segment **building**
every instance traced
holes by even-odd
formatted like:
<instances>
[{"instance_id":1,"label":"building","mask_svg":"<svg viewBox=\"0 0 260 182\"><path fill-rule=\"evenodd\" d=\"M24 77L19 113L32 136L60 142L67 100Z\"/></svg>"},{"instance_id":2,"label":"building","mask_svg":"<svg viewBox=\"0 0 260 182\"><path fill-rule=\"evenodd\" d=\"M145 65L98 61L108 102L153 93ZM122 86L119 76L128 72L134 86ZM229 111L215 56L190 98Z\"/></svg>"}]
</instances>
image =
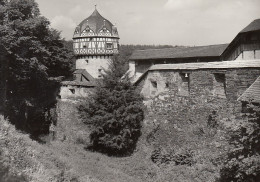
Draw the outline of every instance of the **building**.
<instances>
[{"instance_id":1,"label":"building","mask_svg":"<svg viewBox=\"0 0 260 182\"><path fill-rule=\"evenodd\" d=\"M96 8L95 11L87 18L80 23L76 28L74 33L73 40L74 52L77 58L76 63L76 69L85 69L92 77L96 78L100 78L102 70L108 68L109 62L114 54L118 54L119 42L119 37L117 29L110 21L102 17Z\"/></svg>"},{"instance_id":2,"label":"building","mask_svg":"<svg viewBox=\"0 0 260 182\"><path fill-rule=\"evenodd\" d=\"M170 97L178 96L191 97L216 98L227 100L234 103L244 92L260 75L260 60L241 60L239 61L224 61L218 62L196 63L168 64L157 64L150 67L135 83L142 94L145 98L150 99L162 94L167 94L172 96Z\"/></svg>"},{"instance_id":3,"label":"building","mask_svg":"<svg viewBox=\"0 0 260 182\"><path fill-rule=\"evenodd\" d=\"M82 21L76 28L73 37L73 45L74 53L76 57L76 70L74 73L74 81L63 81L60 93L61 98L83 98L87 96L92 88L95 87L95 80L102 78L102 74L104 73L104 70L108 69L111 59L113 55L118 54L119 50L119 35L116 26L111 23L111 22L100 15L96 8L95 8L94 12L87 18Z\"/></svg>"},{"instance_id":4,"label":"building","mask_svg":"<svg viewBox=\"0 0 260 182\"><path fill-rule=\"evenodd\" d=\"M221 59L220 57L221 55L228 45L229 44L222 44L218 45L201 46L193 47L179 47L162 49L158 49L138 50L134 51L130 58L129 65L129 71L131 76L135 76L137 78L141 75L146 71L147 71L149 67L155 64L169 64L188 63L201 62L220 61Z\"/></svg>"},{"instance_id":5,"label":"building","mask_svg":"<svg viewBox=\"0 0 260 182\"><path fill-rule=\"evenodd\" d=\"M222 60L237 60L260 59L260 19L257 19L252 22L241 31L238 34L232 41L225 50L221 56L222 56Z\"/></svg>"},{"instance_id":6,"label":"building","mask_svg":"<svg viewBox=\"0 0 260 182\"><path fill-rule=\"evenodd\" d=\"M232 41L230 44L225 44L205 46L189 47L179 47L163 49L149 50L139 50L135 51L130 58L129 67L129 72L132 77L133 75L133 82L135 81L153 65L158 64L175 64L186 63L207 62L211 62L233 60L247 60L260 59L260 18L252 22L241 31L238 34Z\"/></svg>"},{"instance_id":7,"label":"building","mask_svg":"<svg viewBox=\"0 0 260 182\"><path fill-rule=\"evenodd\" d=\"M230 44L209 46L189 47L185 48L181 47L166 49L151 50L135 51L132 56L129 64L130 70L133 76L133 81L145 98L149 99L157 97L158 95L166 93L171 95L172 97L176 96L214 98L226 99L230 102L235 102L245 91L260 75L260 19L259 19L252 22L240 32L238 34Z\"/></svg>"}]
</instances>

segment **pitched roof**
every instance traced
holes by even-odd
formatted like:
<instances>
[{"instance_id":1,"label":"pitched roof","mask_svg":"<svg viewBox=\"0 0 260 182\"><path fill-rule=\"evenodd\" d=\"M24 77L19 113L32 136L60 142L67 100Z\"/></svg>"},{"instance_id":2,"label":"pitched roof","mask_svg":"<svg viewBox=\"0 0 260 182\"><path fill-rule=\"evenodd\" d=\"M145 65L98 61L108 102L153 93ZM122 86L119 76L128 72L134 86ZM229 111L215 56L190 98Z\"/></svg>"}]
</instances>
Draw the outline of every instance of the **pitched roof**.
<instances>
[{"instance_id":1,"label":"pitched roof","mask_svg":"<svg viewBox=\"0 0 260 182\"><path fill-rule=\"evenodd\" d=\"M253 84L238 98L238 101L243 101L256 103L260 103L260 75Z\"/></svg>"},{"instance_id":2,"label":"pitched roof","mask_svg":"<svg viewBox=\"0 0 260 182\"><path fill-rule=\"evenodd\" d=\"M241 31L239 32L242 33L254 31L260 30L260 19L257 19L253 21Z\"/></svg>"},{"instance_id":3,"label":"pitched roof","mask_svg":"<svg viewBox=\"0 0 260 182\"><path fill-rule=\"evenodd\" d=\"M75 80L69 81L64 81L60 83L63 85L79 86L92 87L96 86L96 82L94 78L84 69L78 69L74 71L73 74L78 74L82 75L86 78L88 79L84 81ZM88 80L90 81L87 81Z\"/></svg>"},{"instance_id":4,"label":"pitched roof","mask_svg":"<svg viewBox=\"0 0 260 182\"><path fill-rule=\"evenodd\" d=\"M81 37L81 32L87 28L89 28L96 34L103 28L105 28L111 32L112 34L113 30L116 30L116 27L108 20L101 15L100 14L97 10L96 8L93 13L87 18L82 21L76 28L74 34L73 38ZM118 36L117 34L116 36Z\"/></svg>"},{"instance_id":5,"label":"pitched roof","mask_svg":"<svg viewBox=\"0 0 260 182\"><path fill-rule=\"evenodd\" d=\"M257 19L253 21L247 26L236 35L236 36L231 42L225 50L222 55L224 59L224 60L228 58L229 57L226 57L230 52L236 44L239 44L239 41L242 36L243 38L243 34L249 32L255 31L259 31L260 29L260 19Z\"/></svg>"},{"instance_id":6,"label":"pitched roof","mask_svg":"<svg viewBox=\"0 0 260 182\"><path fill-rule=\"evenodd\" d=\"M154 59L158 59L177 58L181 58L208 57L216 57L221 55L228 45L229 44L221 44L217 45L202 46L190 47L178 47L172 48L156 49L138 50L134 51L130 58L132 60L139 60Z\"/></svg>"},{"instance_id":7,"label":"pitched roof","mask_svg":"<svg viewBox=\"0 0 260 182\"><path fill-rule=\"evenodd\" d=\"M72 73L75 74L81 74L89 80L90 82L96 80L84 69L77 69Z\"/></svg>"}]
</instances>

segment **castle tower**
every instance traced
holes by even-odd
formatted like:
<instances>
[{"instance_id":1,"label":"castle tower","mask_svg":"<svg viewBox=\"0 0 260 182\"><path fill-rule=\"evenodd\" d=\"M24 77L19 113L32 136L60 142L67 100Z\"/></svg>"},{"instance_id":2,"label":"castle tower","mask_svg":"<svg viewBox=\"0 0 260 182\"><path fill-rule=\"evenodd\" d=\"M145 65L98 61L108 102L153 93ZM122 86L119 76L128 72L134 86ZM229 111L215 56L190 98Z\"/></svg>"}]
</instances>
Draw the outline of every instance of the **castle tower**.
<instances>
[{"instance_id":1,"label":"castle tower","mask_svg":"<svg viewBox=\"0 0 260 182\"><path fill-rule=\"evenodd\" d=\"M94 78L100 78L103 70L108 68L110 60L114 54L118 54L119 44L119 37L116 26L111 23L111 22L100 15L100 14L95 7L94 12L90 16L84 20L76 27L73 38L73 43L74 53L77 59L76 62L76 69L85 70Z\"/></svg>"}]
</instances>

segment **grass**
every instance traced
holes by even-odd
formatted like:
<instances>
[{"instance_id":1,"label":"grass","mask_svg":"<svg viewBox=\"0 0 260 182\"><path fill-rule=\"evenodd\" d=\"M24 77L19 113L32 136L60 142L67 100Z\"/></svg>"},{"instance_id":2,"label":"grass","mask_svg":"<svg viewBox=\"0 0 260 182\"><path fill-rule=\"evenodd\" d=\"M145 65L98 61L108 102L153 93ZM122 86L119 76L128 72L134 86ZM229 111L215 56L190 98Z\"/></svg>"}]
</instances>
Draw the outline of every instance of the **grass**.
<instances>
[{"instance_id":1,"label":"grass","mask_svg":"<svg viewBox=\"0 0 260 182\"><path fill-rule=\"evenodd\" d=\"M69 142L54 141L47 144L40 144L31 140L29 136L20 132L15 130L15 127L1 117L0 139L0 147L2 163L5 167L11 169L10 173L15 174L20 174L25 177L27 181L39 182L54 181L71 181L94 182L103 181L110 182L108 181L136 182L144 180L145 173L149 173L146 168L150 165L145 162L139 162L143 160L143 153L138 152L132 156L123 158L116 158L84 150L84 145L77 144Z\"/></svg>"},{"instance_id":2,"label":"grass","mask_svg":"<svg viewBox=\"0 0 260 182\"><path fill-rule=\"evenodd\" d=\"M60 182L64 181L85 182L139 182L143 181L152 182L167 182L175 181L186 182L215 181L219 176L219 163L221 163L221 158L227 149L221 128L216 129L212 129L207 126L206 114L198 116L198 120L190 120L181 116L176 115L176 121L172 118L163 117L163 119L159 120L158 114L149 113L146 117L142 131L142 135L138 143L137 148L133 155L126 157L111 157L98 153L85 150L84 140L86 140L86 135L84 127L77 117L77 113L67 103L59 106L63 109L62 117L58 121L64 129L63 133L60 129L60 134L65 136L66 140L62 140L52 141L46 144L40 144L30 139L28 135L15 130L14 126L0 116L0 147L2 163L8 170L9 176L23 176L27 181L38 182ZM166 164L163 163L159 165L152 162L151 158L152 152L159 147L162 147L162 155L166 155L170 154L174 155L183 154L188 151L193 151L192 160L195 162L191 165L176 165L173 161ZM188 117L192 117L197 111L186 112ZM80 128L80 133L84 133L78 136L76 128ZM70 133L71 126L74 133ZM202 107L196 110L204 110ZM73 125L75 121L76 125Z\"/></svg>"}]
</instances>

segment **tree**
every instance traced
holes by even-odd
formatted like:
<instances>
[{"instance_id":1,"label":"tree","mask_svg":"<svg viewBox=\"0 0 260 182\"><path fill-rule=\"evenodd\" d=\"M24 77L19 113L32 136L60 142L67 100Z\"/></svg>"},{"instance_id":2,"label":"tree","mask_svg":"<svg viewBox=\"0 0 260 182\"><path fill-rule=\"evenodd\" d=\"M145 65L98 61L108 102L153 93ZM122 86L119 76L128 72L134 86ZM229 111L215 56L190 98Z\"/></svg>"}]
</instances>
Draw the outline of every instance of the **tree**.
<instances>
[{"instance_id":1,"label":"tree","mask_svg":"<svg viewBox=\"0 0 260 182\"><path fill-rule=\"evenodd\" d=\"M228 153L228 157L226 162L221 171L221 176L220 181L227 182L225 181L242 182L256 182L260 181L260 109L259 105L248 104L248 110L245 114L245 119L241 120L235 120L227 125L228 130L229 142L233 149Z\"/></svg>"},{"instance_id":2,"label":"tree","mask_svg":"<svg viewBox=\"0 0 260 182\"><path fill-rule=\"evenodd\" d=\"M97 151L99 151L113 155L126 155L132 153L134 150L138 139L141 134L141 123L144 117L143 110L142 97L136 91L134 86L132 85L127 77L121 78L123 74L122 67L117 56L111 62L109 70L106 70L102 80L99 83L91 97L87 102L79 106L79 112L85 124L87 124L91 129L90 139L91 143L89 147Z\"/></svg>"},{"instance_id":3,"label":"tree","mask_svg":"<svg viewBox=\"0 0 260 182\"><path fill-rule=\"evenodd\" d=\"M8 88L7 93L7 104L6 113L10 120L18 126L18 128L28 131L30 131L31 126L37 122L36 127L41 128L43 122L41 116L37 119L29 120L25 113L28 108L31 110L37 110L40 108L48 107L50 99L58 83L50 79L50 77L69 76L71 73L73 53L65 47L65 41L60 36L60 32L49 27L50 23L45 17L41 16L37 3L33 0L0 0L0 41L10 54L8 63L9 65L7 84Z\"/></svg>"}]
</instances>

